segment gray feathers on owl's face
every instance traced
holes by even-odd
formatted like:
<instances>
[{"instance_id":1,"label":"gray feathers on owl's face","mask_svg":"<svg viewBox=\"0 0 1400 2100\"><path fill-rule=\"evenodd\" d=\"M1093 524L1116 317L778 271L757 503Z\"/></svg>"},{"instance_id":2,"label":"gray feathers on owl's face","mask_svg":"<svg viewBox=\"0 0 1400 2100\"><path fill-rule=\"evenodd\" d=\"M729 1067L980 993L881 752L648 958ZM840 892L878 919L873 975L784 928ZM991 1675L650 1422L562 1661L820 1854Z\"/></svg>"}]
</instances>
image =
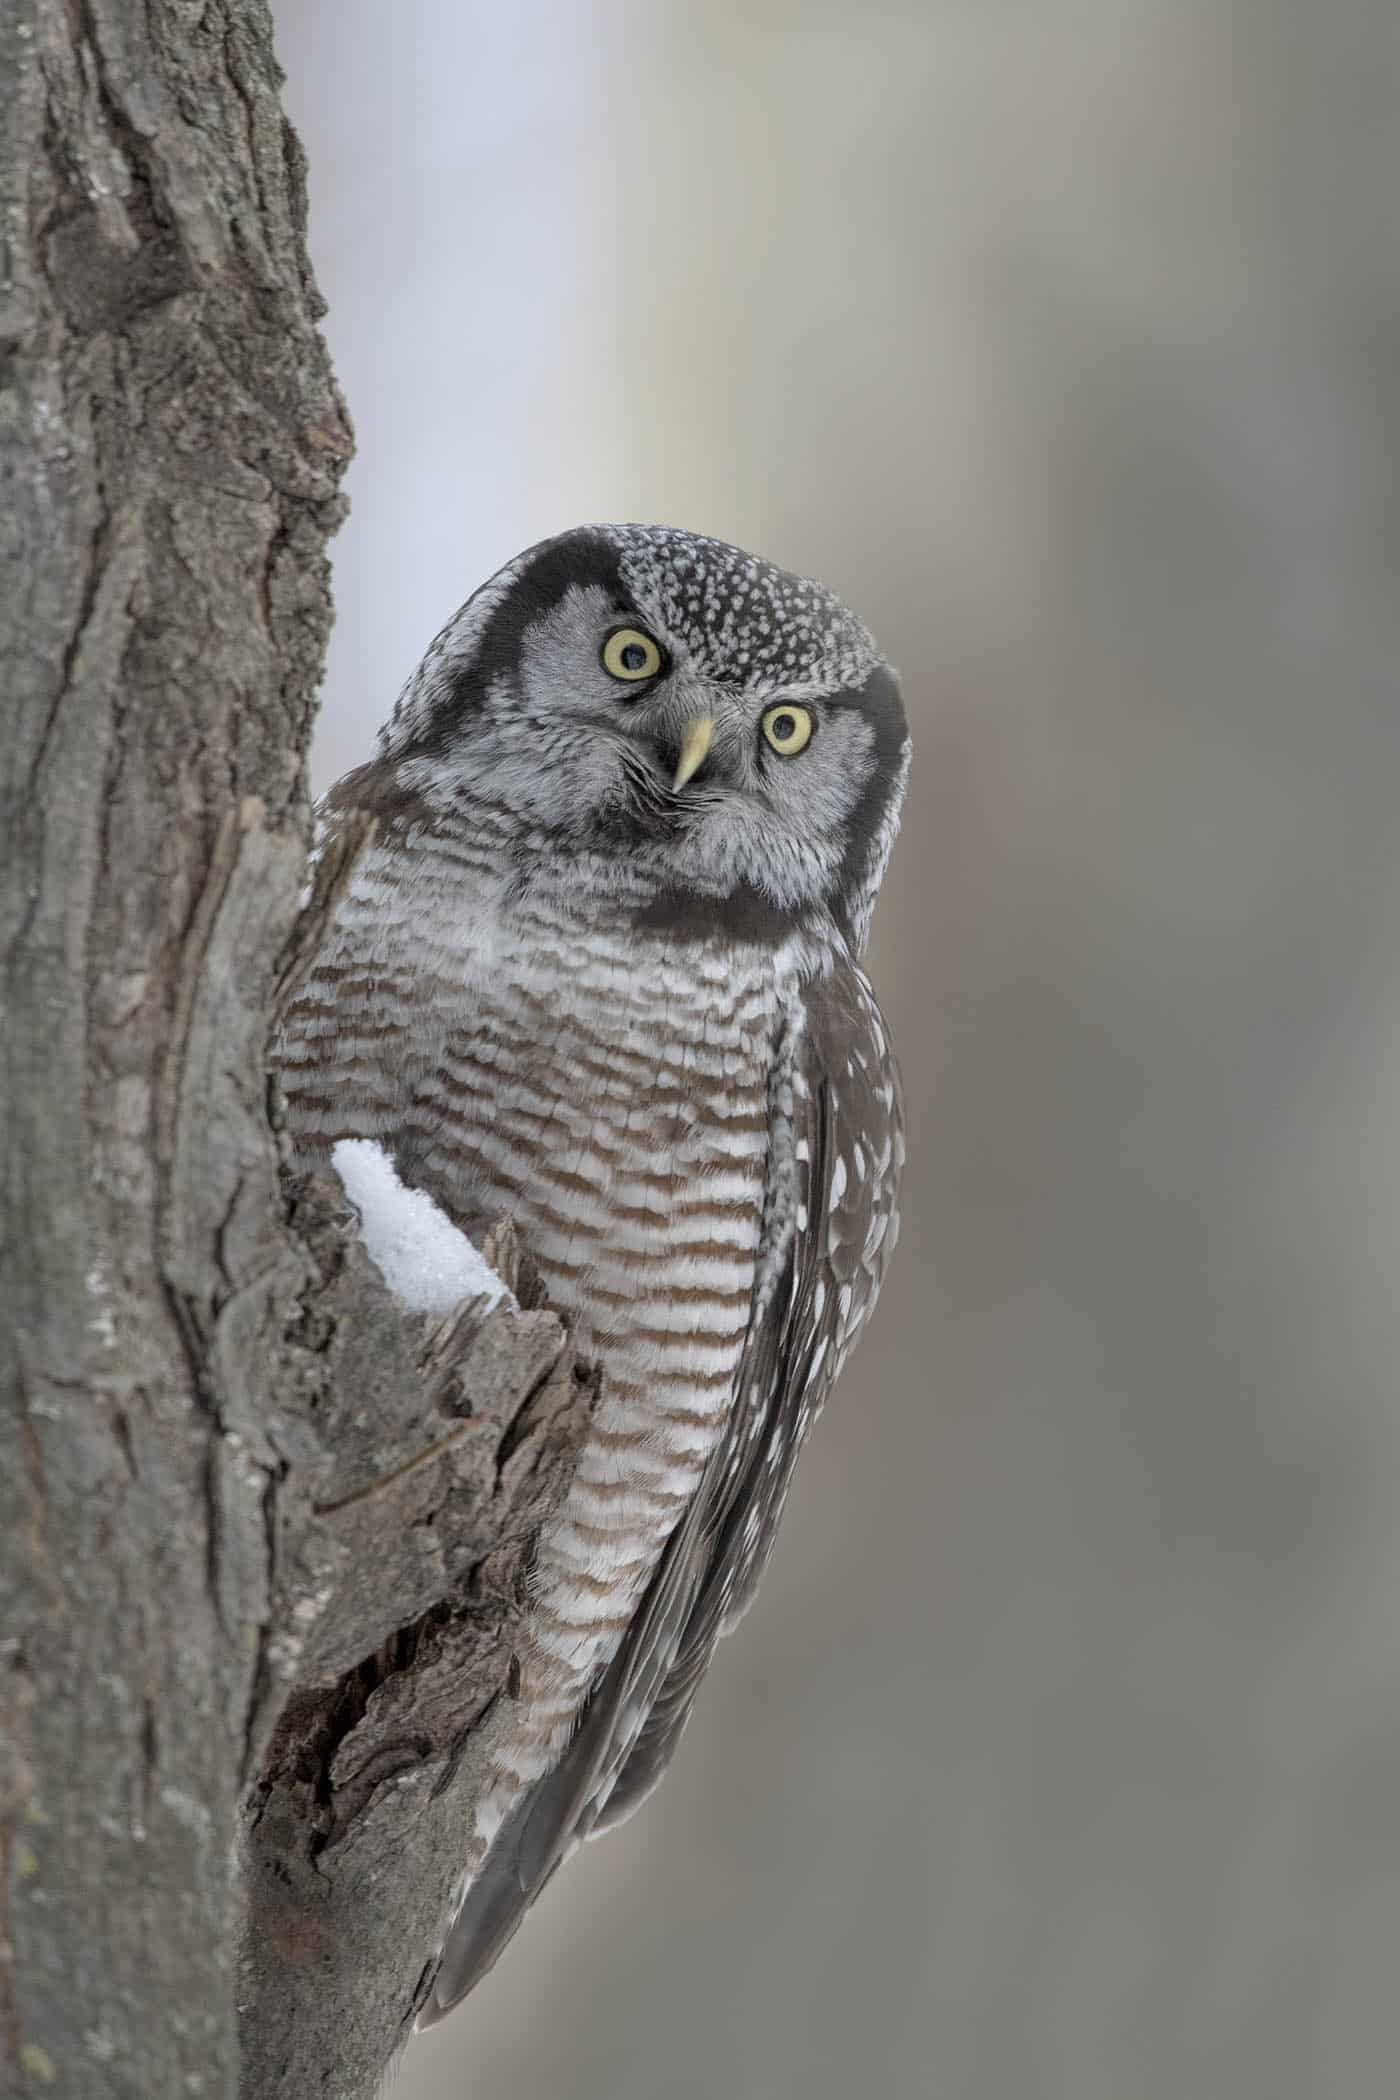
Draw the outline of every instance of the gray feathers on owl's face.
<instances>
[{"instance_id":1,"label":"gray feathers on owl's face","mask_svg":"<svg viewBox=\"0 0 1400 2100\"><path fill-rule=\"evenodd\" d=\"M907 772L910 742L896 679L865 626L828 590L715 540L667 527L581 527L523 553L475 594L435 640L382 735L383 757L432 803L464 810L487 804L520 823L520 863L558 871L586 857L591 883L615 878L659 915L736 910L749 932L776 932L796 919L827 913L858 950L892 844Z\"/></svg>"}]
</instances>

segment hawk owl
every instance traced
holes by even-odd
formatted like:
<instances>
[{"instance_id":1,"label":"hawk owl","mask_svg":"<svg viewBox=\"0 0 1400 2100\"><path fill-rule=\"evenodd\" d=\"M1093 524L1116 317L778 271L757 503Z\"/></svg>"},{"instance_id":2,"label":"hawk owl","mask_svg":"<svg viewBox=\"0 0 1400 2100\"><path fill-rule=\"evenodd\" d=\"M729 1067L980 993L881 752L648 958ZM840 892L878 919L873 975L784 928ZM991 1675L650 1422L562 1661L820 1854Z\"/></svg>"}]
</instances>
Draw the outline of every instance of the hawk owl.
<instances>
[{"instance_id":1,"label":"hawk owl","mask_svg":"<svg viewBox=\"0 0 1400 2100\"><path fill-rule=\"evenodd\" d=\"M440 632L402 693L371 761L340 780L320 809L326 827L367 808L379 821L288 1017L279 1053L292 1130L303 1158L323 1160L340 1138L371 1138L473 1238L503 1215L514 1219L553 1305L572 1318L604 1379L571 1490L537 1540L519 1681L481 1798L421 2026L450 2009L492 1964L550 1872L580 1839L614 1825L648 1794L672 1755L716 1643L747 1607L769 1555L798 1451L873 1304L895 1239L903 1125L897 1065L860 957L899 819L911 749L898 683L868 630L830 591L725 544L675 528L578 528L527 550L481 588Z\"/></svg>"}]
</instances>

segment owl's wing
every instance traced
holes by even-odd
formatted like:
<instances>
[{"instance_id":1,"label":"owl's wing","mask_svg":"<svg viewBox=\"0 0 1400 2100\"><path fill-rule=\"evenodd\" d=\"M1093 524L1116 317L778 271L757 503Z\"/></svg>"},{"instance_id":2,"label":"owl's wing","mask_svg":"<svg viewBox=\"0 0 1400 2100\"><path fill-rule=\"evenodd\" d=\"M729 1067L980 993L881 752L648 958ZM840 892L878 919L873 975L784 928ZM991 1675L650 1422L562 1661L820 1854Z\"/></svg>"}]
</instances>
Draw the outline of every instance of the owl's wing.
<instances>
[{"instance_id":1,"label":"owl's wing","mask_svg":"<svg viewBox=\"0 0 1400 2100\"><path fill-rule=\"evenodd\" d=\"M727 1427L691 1503L671 1537L645 1596L557 1768L525 1794L499 1832L450 1932L420 2027L442 2017L491 1966L549 1876L581 1839L622 1819L655 1786L675 1748L716 1642L748 1606L771 1550L797 1454L875 1296L898 1229L896 1202L903 1149L900 1085L878 1008L864 974L844 956L809 989L802 1025L791 1030L776 1062L770 1104L774 1136L753 1313Z\"/></svg>"},{"instance_id":2,"label":"owl's wing","mask_svg":"<svg viewBox=\"0 0 1400 2100\"><path fill-rule=\"evenodd\" d=\"M675 1750L718 1638L732 1629L752 1600L775 1540L797 1456L876 1297L898 1230L898 1186L904 1155L902 1098L898 1075L875 997L862 972L845 958L811 989L791 1090L795 1223L787 1238L779 1280L750 1334L723 1451L723 1482L703 1568L673 1663L592 1825L600 1831L624 1819L656 1785Z\"/></svg>"}]
</instances>

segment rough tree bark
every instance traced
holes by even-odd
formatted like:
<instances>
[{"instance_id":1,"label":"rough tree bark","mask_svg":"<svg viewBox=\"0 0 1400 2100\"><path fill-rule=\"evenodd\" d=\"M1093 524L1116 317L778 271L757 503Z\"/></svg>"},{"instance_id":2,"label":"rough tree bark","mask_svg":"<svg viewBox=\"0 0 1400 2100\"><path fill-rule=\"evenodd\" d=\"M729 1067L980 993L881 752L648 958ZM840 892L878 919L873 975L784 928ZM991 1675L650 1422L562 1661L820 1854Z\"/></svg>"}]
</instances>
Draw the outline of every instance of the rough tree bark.
<instances>
[{"instance_id":1,"label":"rough tree bark","mask_svg":"<svg viewBox=\"0 0 1400 2100\"><path fill-rule=\"evenodd\" d=\"M566 1480L591 1396L559 1324L545 1311L434 1323L402 1311L364 1256L337 1186L287 1176L267 1073L268 1028L339 871L324 867L308 917L297 920L308 826L304 758L330 614L324 544L337 523L350 432L315 324L301 153L281 114L264 0L12 0L0 13L0 342L3 578L4 1394L0 1425L0 2092L40 2096L366 2096L405 2028L459 1851L487 1710L508 1688L512 1622L528 1535Z\"/></svg>"}]
</instances>

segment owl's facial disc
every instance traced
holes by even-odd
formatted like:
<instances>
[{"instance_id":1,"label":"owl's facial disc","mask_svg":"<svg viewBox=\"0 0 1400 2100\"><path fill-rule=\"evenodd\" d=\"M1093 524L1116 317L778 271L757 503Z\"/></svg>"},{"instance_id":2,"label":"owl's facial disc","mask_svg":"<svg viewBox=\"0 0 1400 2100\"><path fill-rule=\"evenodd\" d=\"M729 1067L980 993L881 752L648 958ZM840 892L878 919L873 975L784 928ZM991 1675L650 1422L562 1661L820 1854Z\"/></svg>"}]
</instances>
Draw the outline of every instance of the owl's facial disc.
<instances>
[{"instance_id":1,"label":"owl's facial disc","mask_svg":"<svg viewBox=\"0 0 1400 2100\"><path fill-rule=\"evenodd\" d=\"M419 786L461 811L478 802L520 827L520 877L561 888L579 880L621 898L650 895L697 912L756 897L774 924L815 912L831 915L858 947L898 820L909 742L897 684L867 629L827 590L717 541L669 528L618 526L568 532L509 563L444 630L407 687L383 748Z\"/></svg>"}]
</instances>

